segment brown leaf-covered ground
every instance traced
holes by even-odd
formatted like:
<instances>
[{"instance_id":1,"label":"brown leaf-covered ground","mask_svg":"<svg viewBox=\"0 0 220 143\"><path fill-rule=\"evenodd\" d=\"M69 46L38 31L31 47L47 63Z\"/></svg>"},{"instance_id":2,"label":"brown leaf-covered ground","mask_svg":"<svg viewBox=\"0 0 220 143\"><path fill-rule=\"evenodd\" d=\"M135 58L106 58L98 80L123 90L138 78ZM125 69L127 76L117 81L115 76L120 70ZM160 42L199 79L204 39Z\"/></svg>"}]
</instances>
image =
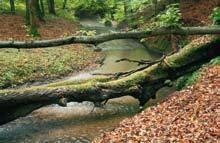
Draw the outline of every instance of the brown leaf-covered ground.
<instances>
[{"instance_id":1,"label":"brown leaf-covered ground","mask_svg":"<svg viewBox=\"0 0 220 143\"><path fill-rule=\"evenodd\" d=\"M220 64L217 65L207 68L203 71L201 79L194 85L183 90L175 93L170 96L164 101L153 107L147 109L141 113L131 118L126 119L121 122L119 126L112 131L103 134L93 142L98 143L122 143L120 142L129 143L151 143L176 143L174 142L183 143L220 143Z\"/></svg>"},{"instance_id":2,"label":"brown leaf-covered ground","mask_svg":"<svg viewBox=\"0 0 220 143\"><path fill-rule=\"evenodd\" d=\"M11 39L18 40L27 40L31 38L31 37L26 30L27 30L26 26L25 28L24 17L20 15L9 15L3 14L5 15L0 15L0 39L3 40L7 40ZM47 39L58 38L70 35L75 33L79 28L78 24L72 22L61 18L56 18L52 19L48 19L44 21L46 22L41 22L39 27L38 30L41 36L40 35L40 39Z\"/></svg>"},{"instance_id":3,"label":"brown leaf-covered ground","mask_svg":"<svg viewBox=\"0 0 220 143\"><path fill-rule=\"evenodd\" d=\"M199 25L199 26L203 25L207 25L212 24L211 20L209 18L210 14L211 15L213 8L214 8L220 5L220 1L218 0L181 0L180 3L180 8L182 16L182 17L184 24L192 26L192 25L195 26Z\"/></svg>"}]
</instances>

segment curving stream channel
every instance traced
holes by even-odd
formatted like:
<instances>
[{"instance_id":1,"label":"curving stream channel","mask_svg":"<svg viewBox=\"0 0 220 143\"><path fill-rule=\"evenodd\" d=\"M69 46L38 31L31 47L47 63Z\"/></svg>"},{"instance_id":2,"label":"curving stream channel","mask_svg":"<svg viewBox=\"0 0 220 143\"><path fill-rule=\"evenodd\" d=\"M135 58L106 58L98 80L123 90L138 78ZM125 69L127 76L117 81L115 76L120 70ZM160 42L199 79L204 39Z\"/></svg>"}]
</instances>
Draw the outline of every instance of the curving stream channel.
<instances>
[{"instance_id":1,"label":"curving stream channel","mask_svg":"<svg viewBox=\"0 0 220 143\"><path fill-rule=\"evenodd\" d=\"M138 105L138 101L131 97L126 96L121 98L110 100L103 108L94 108L94 104L89 102L75 103L76 102L68 103L68 107L61 107L57 105L52 105L41 108L24 117L18 119L4 125L0 126L0 143L64 143L85 143L90 142L104 131L110 130L117 126L124 118L131 116L137 113L139 108ZM106 73L122 71L126 71L137 67L136 64L127 62L115 63L115 60L123 58L128 58L137 60L142 59L156 59L160 57L160 55L146 48L138 42L134 40L129 39L127 40L116 40L103 43L98 46L106 56L103 65L92 72ZM95 21L85 19L80 22L84 28L97 30L97 33L110 32L114 31L114 29L106 27ZM149 102L147 106L155 105L157 101L174 91L168 88L165 88L158 93L158 98ZM89 73L81 73L75 76L69 78L69 80L77 80L81 78L86 78L93 75Z\"/></svg>"}]
</instances>

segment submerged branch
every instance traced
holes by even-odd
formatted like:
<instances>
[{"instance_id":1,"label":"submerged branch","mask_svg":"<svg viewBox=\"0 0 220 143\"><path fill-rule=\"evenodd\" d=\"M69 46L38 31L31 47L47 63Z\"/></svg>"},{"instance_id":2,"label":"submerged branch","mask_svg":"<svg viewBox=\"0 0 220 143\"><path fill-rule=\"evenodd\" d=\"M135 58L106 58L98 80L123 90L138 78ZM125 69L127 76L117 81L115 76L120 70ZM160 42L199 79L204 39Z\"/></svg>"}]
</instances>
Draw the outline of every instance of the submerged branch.
<instances>
[{"instance_id":1,"label":"submerged branch","mask_svg":"<svg viewBox=\"0 0 220 143\"><path fill-rule=\"evenodd\" d=\"M125 77L130 75L136 72L141 71L153 65L154 64L163 62L163 61L166 57L166 55L164 55L159 59L154 61L146 60L139 60L141 61L136 60L132 60L125 58L117 60L116 61L116 62L120 62L124 61L138 63L139 67L141 65L145 65L141 67L140 67L136 69L124 72L110 73L93 73L93 75L100 75L111 76L113 78Z\"/></svg>"}]
</instances>

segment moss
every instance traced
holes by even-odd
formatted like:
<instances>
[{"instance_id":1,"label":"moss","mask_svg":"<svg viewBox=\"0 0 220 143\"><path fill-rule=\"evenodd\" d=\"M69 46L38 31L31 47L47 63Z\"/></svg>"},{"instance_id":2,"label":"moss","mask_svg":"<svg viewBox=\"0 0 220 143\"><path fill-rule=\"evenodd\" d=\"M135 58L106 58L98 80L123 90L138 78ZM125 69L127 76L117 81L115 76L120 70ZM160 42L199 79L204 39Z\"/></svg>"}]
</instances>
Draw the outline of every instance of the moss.
<instances>
[{"instance_id":1,"label":"moss","mask_svg":"<svg viewBox=\"0 0 220 143\"><path fill-rule=\"evenodd\" d=\"M110 77L102 76L94 76L96 77L85 78L87 79L74 80L64 81L52 83L47 85L47 87L55 87L62 86L75 85L84 84L88 82L94 83L95 82L106 82L110 80L111 79Z\"/></svg>"},{"instance_id":2,"label":"moss","mask_svg":"<svg viewBox=\"0 0 220 143\"><path fill-rule=\"evenodd\" d=\"M217 57L213 59L209 62L209 65L213 65L220 64L220 56Z\"/></svg>"},{"instance_id":3,"label":"moss","mask_svg":"<svg viewBox=\"0 0 220 143\"><path fill-rule=\"evenodd\" d=\"M0 73L0 88L11 86L15 86L21 84L32 81L37 81L61 77L68 74L79 71L87 67L92 64L94 64L97 59L101 57L100 53L95 53L91 50L83 47L79 45L68 45L70 46L52 48L42 49L24 49L20 50L14 49L0 49L0 62L1 66Z\"/></svg>"},{"instance_id":4,"label":"moss","mask_svg":"<svg viewBox=\"0 0 220 143\"><path fill-rule=\"evenodd\" d=\"M195 72L187 74L181 77L176 80L175 85L177 90L180 90L186 87L191 85L197 81L200 76L200 73L197 71L195 71Z\"/></svg>"},{"instance_id":5,"label":"moss","mask_svg":"<svg viewBox=\"0 0 220 143\"><path fill-rule=\"evenodd\" d=\"M201 39L202 40L197 43L198 42L192 42L186 46L182 49L181 48L181 52L179 52L167 58L167 62L168 62L170 67L177 68L183 66L188 63L192 62L196 59L200 59L204 57L208 54L207 50L213 46L219 43L219 39L216 39L216 37L211 36L213 37L207 37L205 40ZM186 62L187 61L189 62Z\"/></svg>"},{"instance_id":6,"label":"moss","mask_svg":"<svg viewBox=\"0 0 220 143\"><path fill-rule=\"evenodd\" d=\"M186 87L191 85L197 81L201 76L201 71L202 71L201 69L205 68L212 65L220 64L220 56L217 57L213 59L209 62L203 65L202 68L199 69L193 72L180 77L175 81L175 85L177 90L180 90Z\"/></svg>"}]
</instances>

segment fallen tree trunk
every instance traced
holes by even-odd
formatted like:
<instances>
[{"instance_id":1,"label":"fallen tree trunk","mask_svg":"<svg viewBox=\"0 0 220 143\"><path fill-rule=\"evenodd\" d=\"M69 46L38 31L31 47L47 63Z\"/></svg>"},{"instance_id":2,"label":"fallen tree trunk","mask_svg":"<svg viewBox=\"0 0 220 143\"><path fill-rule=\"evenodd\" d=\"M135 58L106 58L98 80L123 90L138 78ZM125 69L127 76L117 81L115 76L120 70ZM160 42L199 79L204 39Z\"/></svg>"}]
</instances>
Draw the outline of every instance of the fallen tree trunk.
<instances>
[{"instance_id":1,"label":"fallen tree trunk","mask_svg":"<svg viewBox=\"0 0 220 143\"><path fill-rule=\"evenodd\" d=\"M220 27L215 26L217 27L191 27L173 28L175 29L169 28L165 28L151 29L143 31L120 32L118 32L105 34L101 34L96 36L71 36L64 38L54 39L50 40L30 41L0 41L0 48L39 48L46 47L44 48L57 46L70 44L77 43L92 44L97 45L97 44L112 40L119 39L139 39L148 37L153 36L170 34L181 35L189 35L210 34L220 34Z\"/></svg>"},{"instance_id":2,"label":"fallen tree trunk","mask_svg":"<svg viewBox=\"0 0 220 143\"><path fill-rule=\"evenodd\" d=\"M102 76L94 77L80 81L66 81L54 83L42 86L38 86L29 88L20 89L0 90L0 125L21 116L22 115L16 115L10 116L10 114L14 112L12 110L9 114L10 109L14 109L33 105L37 105L37 108L32 107L29 111L31 111L42 106L52 104L59 104L65 107L66 103L64 102L73 102L71 101L80 102L84 101L101 102L110 99L124 96L129 95L139 99L141 105L147 102L150 98L154 97L158 89L164 86L164 81L167 79L175 79L180 76L196 69L202 64L214 57L220 55L219 39L211 38L208 40L204 40L199 43L195 44L191 43L180 51L180 52L173 55L167 57L161 62L153 65L141 71L136 72L128 76L116 79L108 77ZM27 110L23 115L28 114Z\"/></svg>"}]
</instances>

